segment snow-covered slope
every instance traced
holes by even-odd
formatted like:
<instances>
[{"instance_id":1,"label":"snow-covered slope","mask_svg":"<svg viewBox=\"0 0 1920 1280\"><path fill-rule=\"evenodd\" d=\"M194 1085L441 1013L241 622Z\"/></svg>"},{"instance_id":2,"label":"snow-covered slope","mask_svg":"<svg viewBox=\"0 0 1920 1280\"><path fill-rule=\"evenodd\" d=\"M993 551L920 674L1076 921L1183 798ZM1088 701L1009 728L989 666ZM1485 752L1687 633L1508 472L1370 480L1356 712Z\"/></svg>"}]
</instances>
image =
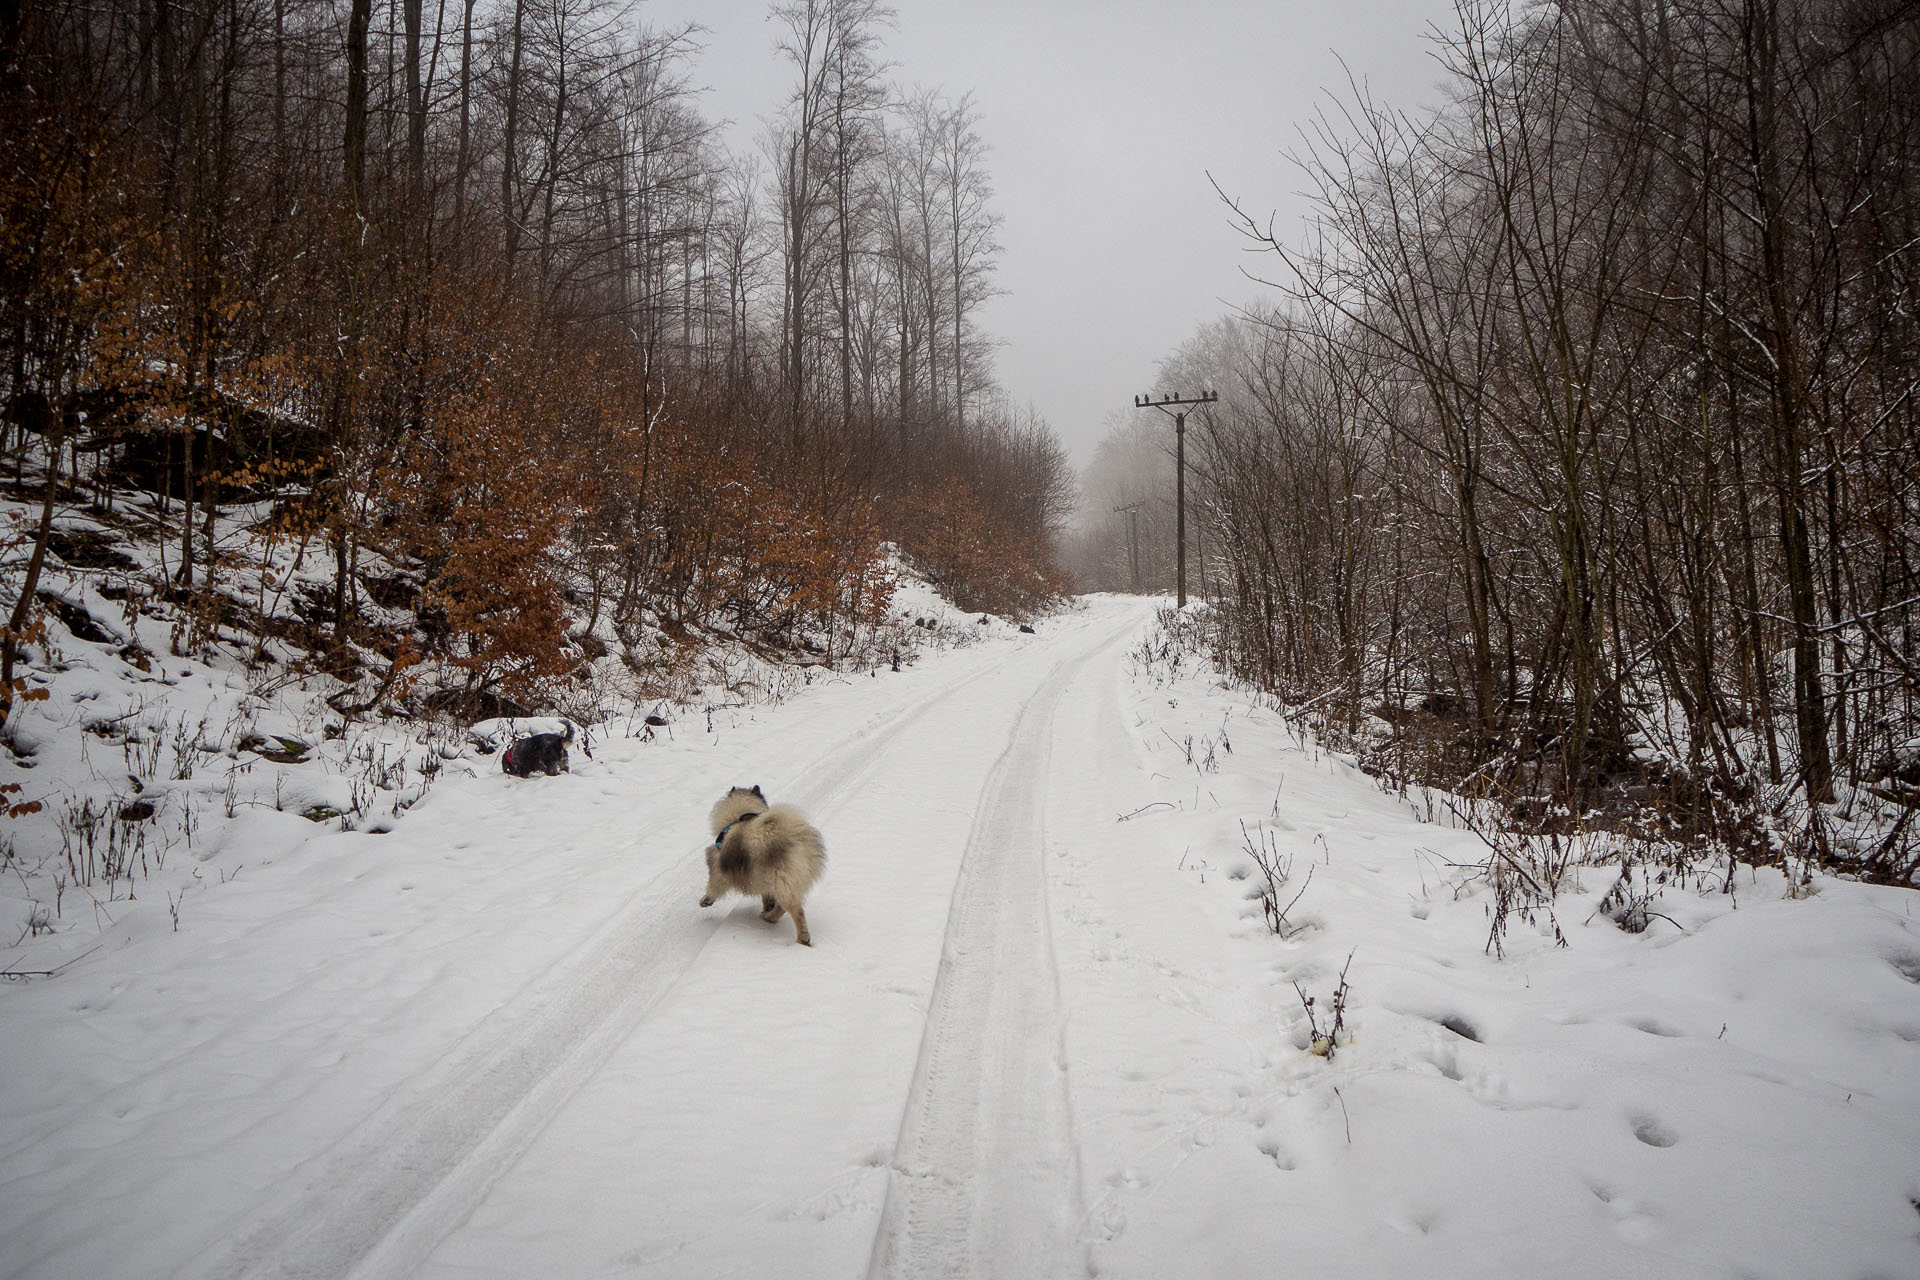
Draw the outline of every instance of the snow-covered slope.
<instances>
[{"instance_id":1,"label":"snow-covered slope","mask_svg":"<svg viewBox=\"0 0 1920 1280\"><path fill-rule=\"evenodd\" d=\"M1240 695L1139 659L1151 602L1096 597L1074 612L906 667L816 681L776 706L684 720L648 740L607 735L558 779L452 771L380 833L325 830L263 805L222 826L219 882L168 914L143 909L60 935L60 972L0 989L0 1275L33 1277L951 1275L1276 1276L1910 1276L1920 1268L1920 934L1911 894L1832 881L1798 901L1768 872L1667 890L1638 936L1589 914L1614 875L1598 867L1556 909L1571 945L1520 927L1501 961L1485 955L1487 888L1458 868L1483 857L1472 834L1427 821ZM829 874L808 904L812 948L738 898L700 910L707 806L736 782L808 809L829 845ZM1347 958L1346 1028L1330 1060L1311 1053L1300 983L1324 1026ZM1267 929L1250 844L1287 869L1285 937Z\"/></svg>"}]
</instances>

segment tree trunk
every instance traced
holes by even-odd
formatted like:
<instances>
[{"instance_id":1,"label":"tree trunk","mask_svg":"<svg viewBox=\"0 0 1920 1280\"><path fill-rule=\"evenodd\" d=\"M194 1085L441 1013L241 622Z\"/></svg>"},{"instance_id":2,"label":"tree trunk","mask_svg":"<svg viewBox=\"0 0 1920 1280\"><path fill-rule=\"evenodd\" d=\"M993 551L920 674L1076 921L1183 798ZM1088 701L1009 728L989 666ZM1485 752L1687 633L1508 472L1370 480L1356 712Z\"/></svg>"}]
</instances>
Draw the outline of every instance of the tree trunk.
<instances>
[{"instance_id":1,"label":"tree trunk","mask_svg":"<svg viewBox=\"0 0 1920 1280\"><path fill-rule=\"evenodd\" d=\"M346 51L348 76L344 137L344 173L351 213L357 220L365 216L364 185L368 113L367 42L371 16L371 0L351 0Z\"/></svg>"},{"instance_id":2,"label":"tree trunk","mask_svg":"<svg viewBox=\"0 0 1920 1280\"><path fill-rule=\"evenodd\" d=\"M502 151L501 209L504 239L504 261L508 279L513 277L519 240L518 214L515 205L515 178L521 87L521 70L525 0L515 0L514 6Z\"/></svg>"},{"instance_id":3,"label":"tree trunk","mask_svg":"<svg viewBox=\"0 0 1920 1280\"><path fill-rule=\"evenodd\" d=\"M426 102L422 81L421 57L422 17L422 0L403 0L404 52L404 74L406 85L408 124L407 168L410 187L409 193L417 212L424 192L425 166Z\"/></svg>"},{"instance_id":4,"label":"tree trunk","mask_svg":"<svg viewBox=\"0 0 1920 1280\"><path fill-rule=\"evenodd\" d=\"M466 212L467 178L470 164L471 108L471 62L473 18L477 0L464 0L461 54L459 123L454 182L454 219L456 226L463 226Z\"/></svg>"}]
</instances>

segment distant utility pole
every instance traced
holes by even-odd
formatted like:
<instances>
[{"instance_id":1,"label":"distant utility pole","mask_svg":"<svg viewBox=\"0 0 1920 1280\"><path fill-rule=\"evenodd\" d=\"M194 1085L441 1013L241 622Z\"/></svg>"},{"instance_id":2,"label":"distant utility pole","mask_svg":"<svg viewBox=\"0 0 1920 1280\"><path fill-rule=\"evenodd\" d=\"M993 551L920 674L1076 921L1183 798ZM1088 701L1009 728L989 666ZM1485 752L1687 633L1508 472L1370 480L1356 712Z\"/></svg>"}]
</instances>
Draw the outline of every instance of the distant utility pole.
<instances>
[{"instance_id":1,"label":"distant utility pole","mask_svg":"<svg viewBox=\"0 0 1920 1280\"><path fill-rule=\"evenodd\" d=\"M1151 393L1134 397L1134 408L1157 408L1175 418L1176 428L1176 469L1177 491L1176 497L1177 581L1177 604L1183 609L1187 601L1184 496L1184 430L1188 407L1216 403L1219 397L1212 391L1203 391L1199 396L1190 398L1177 395L1154 397Z\"/></svg>"},{"instance_id":2,"label":"distant utility pole","mask_svg":"<svg viewBox=\"0 0 1920 1280\"><path fill-rule=\"evenodd\" d=\"M1131 586L1135 595L1141 591L1137 521L1138 511L1143 504L1138 502L1113 508L1116 513L1124 513L1128 516Z\"/></svg>"}]
</instances>

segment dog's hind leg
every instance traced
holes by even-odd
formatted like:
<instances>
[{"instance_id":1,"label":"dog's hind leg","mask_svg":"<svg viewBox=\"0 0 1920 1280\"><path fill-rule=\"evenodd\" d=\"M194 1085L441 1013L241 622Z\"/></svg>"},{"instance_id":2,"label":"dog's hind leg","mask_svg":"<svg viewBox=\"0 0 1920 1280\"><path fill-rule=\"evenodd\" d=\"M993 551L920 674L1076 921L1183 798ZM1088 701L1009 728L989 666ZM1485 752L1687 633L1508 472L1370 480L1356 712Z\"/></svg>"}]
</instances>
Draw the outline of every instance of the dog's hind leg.
<instances>
[{"instance_id":1,"label":"dog's hind leg","mask_svg":"<svg viewBox=\"0 0 1920 1280\"><path fill-rule=\"evenodd\" d=\"M775 897L771 895L762 895L763 909L760 918L769 923L776 922L784 912L784 908L780 906Z\"/></svg>"},{"instance_id":2,"label":"dog's hind leg","mask_svg":"<svg viewBox=\"0 0 1920 1280\"><path fill-rule=\"evenodd\" d=\"M796 941L803 945L811 946L810 936L802 904L796 901L791 907L791 912L796 930Z\"/></svg>"}]
</instances>

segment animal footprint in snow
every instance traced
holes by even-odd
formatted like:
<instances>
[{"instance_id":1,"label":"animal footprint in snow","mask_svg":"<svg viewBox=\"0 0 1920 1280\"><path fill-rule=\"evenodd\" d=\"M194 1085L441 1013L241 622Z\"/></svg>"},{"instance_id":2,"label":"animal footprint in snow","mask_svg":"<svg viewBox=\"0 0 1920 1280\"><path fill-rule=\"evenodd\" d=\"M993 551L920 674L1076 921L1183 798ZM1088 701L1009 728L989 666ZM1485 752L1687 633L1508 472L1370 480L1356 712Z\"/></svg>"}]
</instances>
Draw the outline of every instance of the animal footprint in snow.
<instances>
[{"instance_id":1,"label":"animal footprint in snow","mask_svg":"<svg viewBox=\"0 0 1920 1280\"><path fill-rule=\"evenodd\" d=\"M1296 1159L1282 1146L1276 1140L1265 1139L1257 1144L1257 1149L1273 1163L1277 1169L1284 1171L1295 1171L1299 1167Z\"/></svg>"},{"instance_id":2,"label":"animal footprint in snow","mask_svg":"<svg viewBox=\"0 0 1920 1280\"><path fill-rule=\"evenodd\" d=\"M1657 1119L1645 1115L1633 1117L1632 1130L1635 1137L1641 1142L1651 1147L1666 1148L1674 1146L1678 1140L1678 1135Z\"/></svg>"},{"instance_id":3,"label":"animal footprint in snow","mask_svg":"<svg viewBox=\"0 0 1920 1280\"><path fill-rule=\"evenodd\" d=\"M851 1209L872 1207L857 1185L837 1185L807 1198L773 1215L774 1221L797 1221L805 1219L817 1222L826 1222Z\"/></svg>"},{"instance_id":4,"label":"animal footprint in snow","mask_svg":"<svg viewBox=\"0 0 1920 1280\"><path fill-rule=\"evenodd\" d=\"M1127 1230L1127 1219L1125 1213L1109 1197L1089 1211L1082 1239L1088 1243L1105 1244L1117 1239Z\"/></svg>"},{"instance_id":5,"label":"animal footprint in snow","mask_svg":"<svg viewBox=\"0 0 1920 1280\"><path fill-rule=\"evenodd\" d=\"M1405 1235L1429 1235L1439 1220L1439 1214L1431 1209L1423 1211L1403 1213L1390 1211L1382 1216L1382 1222Z\"/></svg>"},{"instance_id":6,"label":"animal footprint in snow","mask_svg":"<svg viewBox=\"0 0 1920 1280\"><path fill-rule=\"evenodd\" d=\"M1463 1077L1462 1083L1477 1101L1498 1110L1508 1111L1526 1109L1516 1100L1514 1088L1509 1081L1489 1071L1477 1072L1470 1080Z\"/></svg>"},{"instance_id":7,"label":"animal footprint in snow","mask_svg":"<svg viewBox=\"0 0 1920 1280\"><path fill-rule=\"evenodd\" d=\"M1616 1194L1610 1187L1599 1183L1590 1183L1590 1190L1605 1207L1610 1222L1617 1235L1628 1243L1643 1245L1654 1243L1664 1232L1663 1224L1658 1216L1633 1199Z\"/></svg>"},{"instance_id":8,"label":"animal footprint in snow","mask_svg":"<svg viewBox=\"0 0 1920 1280\"><path fill-rule=\"evenodd\" d=\"M1629 1021L1627 1025L1646 1034L1661 1038L1683 1038L1685 1033L1679 1029L1653 1018L1643 1018Z\"/></svg>"}]
</instances>

